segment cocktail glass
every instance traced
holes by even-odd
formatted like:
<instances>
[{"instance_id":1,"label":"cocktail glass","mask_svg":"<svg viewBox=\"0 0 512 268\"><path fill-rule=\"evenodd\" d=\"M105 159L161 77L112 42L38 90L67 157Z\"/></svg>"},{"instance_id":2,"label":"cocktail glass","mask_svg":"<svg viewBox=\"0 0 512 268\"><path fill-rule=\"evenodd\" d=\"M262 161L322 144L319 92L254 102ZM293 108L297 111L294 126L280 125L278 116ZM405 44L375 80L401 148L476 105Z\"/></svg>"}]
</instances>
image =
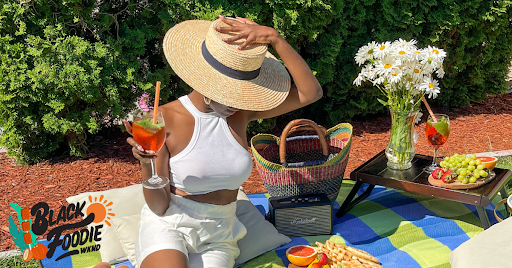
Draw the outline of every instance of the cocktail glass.
<instances>
[{"instance_id":1,"label":"cocktail glass","mask_svg":"<svg viewBox=\"0 0 512 268\"><path fill-rule=\"evenodd\" d=\"M428 117L425 130L427 140L434 149L434 153L433 160L430 166L426 167L423 171L431 172L439 167L437 163L437 154L438 150L447 140L449 136L450 132L450 124L448 115L442 114L434 114L435 120L433 119L432 114Z\"/></svg>"},{"instance_id":2,"label":"cocktail glass","mask_svg":"<svg viewBox=\"0 0 512 268\"><path fill-rule=\"evenodd\" d=\"M132 127L132 132L134 140L146 151L158 152L164 144L166 135L165 132L165 123L161 111L157 110L156 121L154 121L154 111L144 112L140 112L134 116ZM152 176L142 180L142 184L145 188L154 189L159 189L165 187L169 182L169 178L157 175L154 158L151 158Z\"/></svg>"}]
</instances>

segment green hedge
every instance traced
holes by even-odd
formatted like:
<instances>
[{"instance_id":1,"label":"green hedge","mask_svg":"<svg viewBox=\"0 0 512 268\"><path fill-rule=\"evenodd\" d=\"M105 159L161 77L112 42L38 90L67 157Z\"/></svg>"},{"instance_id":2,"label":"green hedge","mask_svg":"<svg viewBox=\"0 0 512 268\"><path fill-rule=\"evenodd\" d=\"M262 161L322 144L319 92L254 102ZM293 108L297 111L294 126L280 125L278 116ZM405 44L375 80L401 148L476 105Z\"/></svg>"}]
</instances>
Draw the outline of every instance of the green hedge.
<instances>
[{"instance_id":1,"label":"green hedge","mask_svg":"<svg viewBox=\"0 0 512 268\"><path fill-rule=\"evenodd\" d=\"M121 0L65 1L27 0L4 0L0 12L0 125L5 133L0 138L0 146L9 147L8 155L16 158L21 163L34 163L49 155L59 147L68 148L71 155L85 155L87 133L95 133L102 127L124 117L134 106L134 100L144 92L152 93L157 80L162 81L161 103L173 100L191 90L169 69L163 56L161 42L166 30L176 23L189 19L214 20L217 14L247 17L259 23L274 27L295 47L311 66L324 89L324 98L317 103L281 118L306 117L325 125L332 125L358 117L383 112L384 108L376 100L379 91L370 86L356 88L351 84L359 70L353 59L358 48L373 40L417 39L419 47L434 45L447 50L448 56L445 61L446 76L441 81L441 93L436 103L451 106L467 105L470 101L483 99L487 93L503 92L507 87L505 80L511 58L512 33L508 30L512 13L511 1L470 0L466 1L358 0L317 1L263 0L230 1L222 0L199 1L171 0L149 1ZM251 124L250 131L254 133L268 131L277 120L265 120Z\"/></svg>"}]
</instances>

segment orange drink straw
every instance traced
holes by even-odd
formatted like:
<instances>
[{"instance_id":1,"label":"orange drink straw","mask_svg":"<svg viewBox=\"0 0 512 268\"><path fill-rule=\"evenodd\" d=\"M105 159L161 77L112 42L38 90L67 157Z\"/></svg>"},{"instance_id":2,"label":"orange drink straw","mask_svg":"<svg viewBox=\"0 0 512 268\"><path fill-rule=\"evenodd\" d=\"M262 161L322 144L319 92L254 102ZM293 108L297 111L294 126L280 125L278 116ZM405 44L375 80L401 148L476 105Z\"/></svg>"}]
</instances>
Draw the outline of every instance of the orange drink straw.
<instances>
[{"instance_id":1,"label":"orange drink straw","mask_svg":"<svg viewBox=\"0 0 512 268\"><path fill-rule=\"evenodd\" d=\"M153 124L156 124L157 118L158 109L159 97L161 81L157 81L156 85L155 100L154 104L153 119Z\"/></svg>"},{"instance_id":2,"label":"orange drink straw","mask_svg":"<svg viewBox=\"0 0 512 268\"><path fill-rule=\"evenodd\" d=\"M437 121L437 120L432 111L424 96L423 95L422 100L424 103L428 111L434 122L435 124Z\"/></svg>"}]
</instances>

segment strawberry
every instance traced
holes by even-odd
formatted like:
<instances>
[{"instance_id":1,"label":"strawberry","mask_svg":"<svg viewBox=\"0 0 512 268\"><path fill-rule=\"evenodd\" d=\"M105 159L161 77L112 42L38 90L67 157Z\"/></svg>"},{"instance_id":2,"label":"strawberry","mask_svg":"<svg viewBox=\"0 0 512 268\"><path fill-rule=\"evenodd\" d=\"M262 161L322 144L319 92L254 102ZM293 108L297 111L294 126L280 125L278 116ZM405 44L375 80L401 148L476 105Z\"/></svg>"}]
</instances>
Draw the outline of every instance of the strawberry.
<instances>
[{"instance_id":1,"label":"strawberry","mask_svg":"<svg viewBox=\"0 0 512 268\"><path fill-rule=\"evenodd\" d=\"M454 181L457 177L457 176L456 172L453 172L453 170L449 169L442 175L441 180L446 183L450 183Z\"/></svg>"},{"instance_id":2,"label":"strawberry","mask_svg":"<svg viewBox=\"0 0 512 268\"><path fill-rule=\"evenodd\" d=\"M438 168L431 172L433 173L431 174L434 179L441 179L441 178L445 172L443 169L444 168Z\"/></svg>"},{"instance_id":3,"label":"strawberry","mask_svg":"<svg viewBox=\"0 0 512 268\"><path fill-rule=\"evenodd\" d=\"M318 261L317 263L313 263L311 267L314 268L322 268L322 263L321 265Z\"/></svg>"},{"instance_id":4,"label":"strawberry","mask_svg":"<svg viewBox=\"0 0 512 268\"><path fill-rule=\"evenodd\" d=\"M319 259L318 263L321 265L329 264L328 263L328 258L326 254L322 252L323 253L319 253L320 257L319 255Z\"/></svg>"}]
</instances>

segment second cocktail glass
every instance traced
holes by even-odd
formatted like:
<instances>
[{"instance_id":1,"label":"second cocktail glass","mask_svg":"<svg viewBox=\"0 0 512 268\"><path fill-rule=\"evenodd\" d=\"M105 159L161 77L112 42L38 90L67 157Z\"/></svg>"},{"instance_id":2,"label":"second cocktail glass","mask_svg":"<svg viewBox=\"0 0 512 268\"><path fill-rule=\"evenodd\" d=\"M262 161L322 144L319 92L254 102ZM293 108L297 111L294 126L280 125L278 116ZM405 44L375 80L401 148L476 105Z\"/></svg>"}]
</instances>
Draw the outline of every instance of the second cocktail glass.
<instances>
[{"instance_id":1,"label":"second cocktail glass","mask_svg":"<svg viewBox=\"0 0 512 268\"><path fill-rule=\"evenodd\" d=\"M436 161L438 149L446 142L449 136L450 132L450 124L448 115L442 114L434 114L435 120L430 114L427 120L425 131L427 140L434 149L434 154L432 164L424 169L427 172L431 172L437 168L439 168Z\"/></svg>"},{"instance_id":2,"label":"second cocktail glass","mask_svg":"<svg viewBox=\"0 0 512 268\"><path fill-rule=\"evenodd\" d=\"M165 132L165 123L161 111L157 110L156 121L154 121L154 116L153 111L137 113L134 117L132 127L132 132L134 140L146 151L151 151L158 152L164 144L166 135ZM152 176L142 180L142 183L145 188L154 189L159 189L164 187L169 183L169 179L166 177L162 177L157 174L154 158L151 158Z\"/></svg>"}]
</instances>

